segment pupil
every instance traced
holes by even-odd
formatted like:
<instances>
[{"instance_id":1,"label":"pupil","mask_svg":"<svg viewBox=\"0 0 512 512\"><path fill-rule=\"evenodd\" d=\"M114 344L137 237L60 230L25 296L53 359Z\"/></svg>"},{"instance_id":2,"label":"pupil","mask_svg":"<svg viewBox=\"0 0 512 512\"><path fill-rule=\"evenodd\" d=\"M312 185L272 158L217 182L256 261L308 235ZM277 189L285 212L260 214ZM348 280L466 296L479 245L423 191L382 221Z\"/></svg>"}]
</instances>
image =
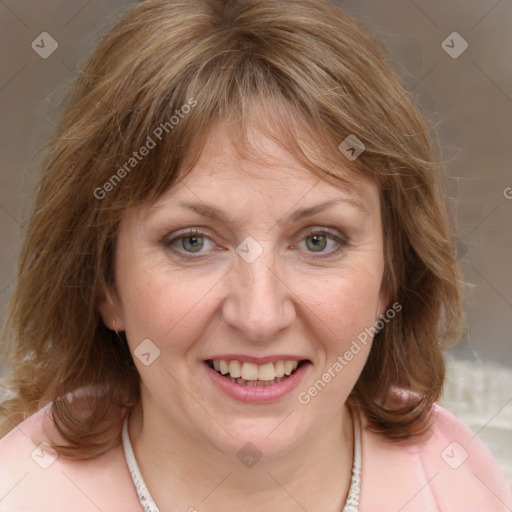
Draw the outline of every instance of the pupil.
<instances>
[{"instance_id":1,"label":"pupil","mask_svg":"<svg viewBox=\"0 0 512 512\"><path fill-rule=\"evenodd\" d=\"M190 236L184 238L182 243L183 247L185 250L189 250L192 252L196 252L201 249L203 245L202 241L202 237L198 236ZM187 247L189 240L192 243Z\"/></svg>"},{"instance_id":2,"label":"pupil","mask_svg":"<svg viewBox=\"0 0 512 512\"><path fill-rule=\"evenodd\" d=\"M312 240L313 242L312 246L313 250L320 248L320 249L324 249L326 244L326 237L323 235L313 235L307 240ZM319 252L317 251L316 251L314 252Z\"/></svg>"}]
</instances>

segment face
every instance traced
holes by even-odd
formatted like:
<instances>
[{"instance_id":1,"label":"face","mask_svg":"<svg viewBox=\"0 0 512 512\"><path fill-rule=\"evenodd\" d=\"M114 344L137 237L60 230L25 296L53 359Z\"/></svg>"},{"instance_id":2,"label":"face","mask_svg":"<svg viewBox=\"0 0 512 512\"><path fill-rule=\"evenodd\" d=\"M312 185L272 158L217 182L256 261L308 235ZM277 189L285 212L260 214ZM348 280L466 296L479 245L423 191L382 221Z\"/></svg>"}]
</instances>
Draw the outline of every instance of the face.
<instances>
[{"instance_id":1,"label":"face","mask_svg":"<svg viewBox=\"0 0 512 512\"><path fill-rule=\"evenodd\" d=\"M372 341L354 347L354 341L383 314L387 303L381 285L384 266L384 256L378 186L359 177L360 192L327 183L299 164L291 155L255 129L251 136L259 157L243 158L232 144L231 131L224 125L212 133L201 159L185 179L150 206L128 212L121 223L115 264L116 284L100 307L106 326L125 332L141 378L143 416L167 425L175 431L231 456L249 440L270 458L285 453L321 431L327 424L341 418L344 404L364 366Z\"/></svg>"}]
</instances>

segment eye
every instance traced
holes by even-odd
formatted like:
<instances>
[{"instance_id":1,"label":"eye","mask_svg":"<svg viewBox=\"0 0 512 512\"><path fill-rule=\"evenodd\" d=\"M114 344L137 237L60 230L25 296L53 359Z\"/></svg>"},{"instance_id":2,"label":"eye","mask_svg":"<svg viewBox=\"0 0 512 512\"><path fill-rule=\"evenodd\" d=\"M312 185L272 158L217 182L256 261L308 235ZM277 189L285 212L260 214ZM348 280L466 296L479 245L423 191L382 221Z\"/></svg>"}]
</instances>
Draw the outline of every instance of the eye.
<instances>
[{"instance_id":1,"label":"eye","mask_svg":"<svg viewBox=\"0 0 512 512\"><path fill-rule=\"evenodd\" d=\"M347 242L345 238L337 232L325 228L321 229L315 228L309 228L306 233L306 237L300 242L305 242L306 247L309 252L321 254L319 257L324 257L331 256L338 253L347 246ZM325 250L330 245L336 247L332 250Z\"/></svg>"},{"instance_id":2,"label":"eye","mask_svg":"<svg viewBox=\"0 0 512 512\"><path fill-rule=\"evenodd\" d=\"M206 251L202 251L203 248L209 244L214 245L213 243L206 233L194 228L195 229L189 229L184 232L179 233L171 238L166 237L161 242L163 246L181 254L185 256L187 254L202 254Z\"/></svg>"},{"instance_id":3,"label":"eye","mask_svg":"<svg viewBox=\"0 0 512 512\"><path fill-rule=\"evenodd\" d=\"M160 242L164 247L171 250L184 258L195 258L206 255L215 245L207 233L195 228L190 228L186 230L166 237ZM325 228L310 228L306 231L306 235L299 243L305 243L307 252L319 254L313 258L323 258L335 255L344 249L348 244L346 238L338 232Z\"/></svg>"},{"instance_id":4,"label":"eye","mask_svg":"<svg viewBox=\"0 0 512 512\"><path fill-rule=\"evenodd\" d=\"M201 236L194 235L190 236L180 238L182 248L186 251L195 253L200 252L204 245L204 238Z\"/></svg>"}]
</instances>

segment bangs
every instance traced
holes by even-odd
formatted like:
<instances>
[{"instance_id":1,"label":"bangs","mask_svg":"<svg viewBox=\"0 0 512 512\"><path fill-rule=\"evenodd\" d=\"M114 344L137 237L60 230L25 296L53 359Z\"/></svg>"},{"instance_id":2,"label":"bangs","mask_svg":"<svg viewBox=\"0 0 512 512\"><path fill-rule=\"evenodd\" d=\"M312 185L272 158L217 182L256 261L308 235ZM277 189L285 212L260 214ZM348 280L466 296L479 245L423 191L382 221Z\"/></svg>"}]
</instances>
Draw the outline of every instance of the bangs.
<instances>
[{"instance_id":1,"label":"bangs","mask_svg":"<svg viewBox=\"0 0 512 512\"><path fill-rule=\"evenodd\" d=\"M90 116L102 136L98 137L94 161L90 162L95 188L107 191L98 206L123 210L147 202L152 202L180 181L193 167L199 158L210 133L221 123L226 122L233 125L237 145L244 154L257 153L251 142L250 129L256 128L294 155L302 165L332 184L355 187L353 176L358 173L371 174L364 162L367 154L378 151L370 134L368 123L361 123L357 105L359 93L348 94L349 78L343 84L332 72L325 69L312 57L310 48L301 56L285 47L287 57L276 55L268 49L269 41L254 41L254 34L232 32L226 34L212 35L189 46L174 48L171 41L167 41L150 54L142 47L139 52L146 53L146 59L136 58L127 66L111 66L108 59L102 62L104 69L95 70L95 77L108 75L110 79L83 85L91 92L79 100L90 107L94 103ZM349 161L337 148L350 134L365 142L366 151L357 161ZM223 48L222 53L212 51L212 45ZM178 60L173 56L178 50L182 54ZM112 84L116 84L116 92L112 93ZM103 127L97 126L100 117ZM286 46L281 40L275 43ZM357 173L347 172L348 167ZM290 59L297 61L291 66ZM153 41L143 40L148 45Z\"/></svg>"}]
</instances>

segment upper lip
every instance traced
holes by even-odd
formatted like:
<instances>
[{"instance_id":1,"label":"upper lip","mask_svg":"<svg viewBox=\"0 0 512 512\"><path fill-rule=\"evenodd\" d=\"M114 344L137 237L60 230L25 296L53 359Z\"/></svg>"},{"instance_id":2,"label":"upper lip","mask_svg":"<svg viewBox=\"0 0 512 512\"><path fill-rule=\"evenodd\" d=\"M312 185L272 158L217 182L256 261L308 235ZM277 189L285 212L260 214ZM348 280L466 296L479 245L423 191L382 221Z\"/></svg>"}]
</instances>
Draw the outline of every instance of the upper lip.
<instances>
[{"instance_id":1,"label":"upper lip","mask_svg":"<svg viewBox=\"0 0 512 512\"><path fill-rule=\"evenodd\" d=\"M281 354L265 356L266 357L258 357L241 354L218 354L220 355L211 356L203 360L205 361L214 360L224 360L228 361L235 360L241 362L247 362L256 364L261 365L272 362L291 360L292 361L297 361L308 360L308 358L302 356Z\"/></svg>"}]
</instances>

